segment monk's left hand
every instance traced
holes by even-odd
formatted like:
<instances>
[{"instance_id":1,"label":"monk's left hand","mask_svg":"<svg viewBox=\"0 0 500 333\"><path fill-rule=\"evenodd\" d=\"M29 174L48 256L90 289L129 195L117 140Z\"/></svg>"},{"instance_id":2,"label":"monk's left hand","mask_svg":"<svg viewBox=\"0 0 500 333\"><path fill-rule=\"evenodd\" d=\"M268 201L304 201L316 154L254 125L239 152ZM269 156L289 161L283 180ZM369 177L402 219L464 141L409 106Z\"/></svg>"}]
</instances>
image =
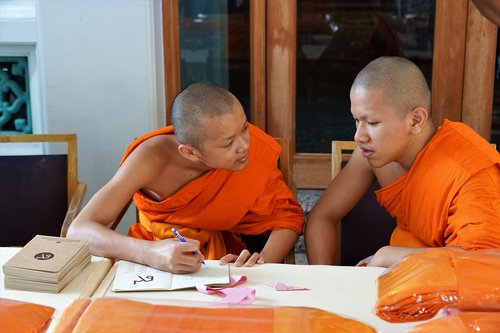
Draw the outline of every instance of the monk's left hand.
<instances>
[{"instance_id":1,"label":"monk's left hand","mask_svg":"<svg viewBox=\"0 0 500 333\"><path fill-rule=\"evenodd\" d=\"M372 257L370 261L368 262L368 266L389 267L398 263L401 262L402 258L414 253L415 253L423 250L427 248L412 248L406 247L388 246L384 246L377 251Z\"/></svg>"},{"instance_id":2,"label":"monk's left hand","mask_svg":"<svg viewBox=\"0 0 500 333\"><path fill-rule=\"evenodd\" d=\"M256 263L259 264L265 263L265 259L261 255L261 254L256 252L252 254L246 249L243 249L239 256L234 254L228 254L222 257L219 261L219 265L224 265L228 263L233 262L236 267L240 267L244 265L244 266L251 267L255 265Z\"/></svg>"}]
</instances>

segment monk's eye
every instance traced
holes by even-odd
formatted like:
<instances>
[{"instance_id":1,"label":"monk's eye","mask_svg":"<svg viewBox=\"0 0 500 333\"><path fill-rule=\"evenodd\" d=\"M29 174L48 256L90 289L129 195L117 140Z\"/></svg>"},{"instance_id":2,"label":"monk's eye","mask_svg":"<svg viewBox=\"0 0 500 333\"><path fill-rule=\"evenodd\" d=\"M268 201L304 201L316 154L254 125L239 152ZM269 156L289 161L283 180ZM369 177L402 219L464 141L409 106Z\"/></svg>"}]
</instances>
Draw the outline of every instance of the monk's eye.
<instances>
[{"instance_id":1,"label":"monk's eye","mask_svg":"<svg viewBox=\"0 0 500 333\"><path fill-rule=\"evenodd\" d=\"M231 141L227 144L222 146L223 148L227 148L231 147L231 146L233 143L233 141Z\"/></svg>"},{"instance_id":2,"label":"monk's eye","mask_svg":"<svg viewBox=\"0 0 500 333\"><path fill-rule=\"evenodd\" d=\"M367 123L371 126L375 126L379 124L381 122L369 122Z\"/></svg>"}]
</instances>

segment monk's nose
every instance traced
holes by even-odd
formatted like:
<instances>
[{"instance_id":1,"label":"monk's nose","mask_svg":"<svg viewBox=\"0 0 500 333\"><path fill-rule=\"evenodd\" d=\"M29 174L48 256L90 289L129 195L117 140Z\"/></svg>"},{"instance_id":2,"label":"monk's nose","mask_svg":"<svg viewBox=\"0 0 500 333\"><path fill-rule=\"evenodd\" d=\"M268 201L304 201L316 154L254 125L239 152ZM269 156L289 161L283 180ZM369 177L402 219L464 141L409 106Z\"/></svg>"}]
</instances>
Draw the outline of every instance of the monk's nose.
<instances>
[{"instance_id":1,"label":"monk's nose","mask_svg":"<svg viewBox=\"0 0 500 333\"><path fill-rule=\"evenodd\" d=\"M247 151L249 147L249 139L248 139L245 137L241 137L239 141L238 152L240 152Z\"/></svg>"},{"instance_id":2,"label":"monk's nose","mask_svg":"<svg viewBox=\"0 0 500 333\"><path fill-rule=\"evenodd\" d=\"M368 138L362 126L360 124L356 130L354 137L354 141L358 142L359 143L366 143L368 139Z\"/></svg>"}]
</instances>

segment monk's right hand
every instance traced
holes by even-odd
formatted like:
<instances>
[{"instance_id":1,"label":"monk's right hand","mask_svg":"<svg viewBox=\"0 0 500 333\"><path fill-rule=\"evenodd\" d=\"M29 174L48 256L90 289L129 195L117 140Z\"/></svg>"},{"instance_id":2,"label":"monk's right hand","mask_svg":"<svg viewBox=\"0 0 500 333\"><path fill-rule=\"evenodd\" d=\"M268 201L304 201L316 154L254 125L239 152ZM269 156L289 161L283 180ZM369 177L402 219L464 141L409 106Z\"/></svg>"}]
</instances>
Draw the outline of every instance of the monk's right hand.
<instances>
[{"instance_id":1,"label":"monk's right hand","mask_svg":"<svg viewBox=\"0 0 500 333\"><path fill-rule=\"evenodd\" d=\"M168 239L157 241L151 241L146 252L145 263L149 266L165 271L178 274L181 273L191 273L200 269L203 258L199 250L199 242L196 240L186 238L186 242L181 242L176 239ZM192 254L192 252L197 252L197 254Z\"/></svg>"}]
</instances>

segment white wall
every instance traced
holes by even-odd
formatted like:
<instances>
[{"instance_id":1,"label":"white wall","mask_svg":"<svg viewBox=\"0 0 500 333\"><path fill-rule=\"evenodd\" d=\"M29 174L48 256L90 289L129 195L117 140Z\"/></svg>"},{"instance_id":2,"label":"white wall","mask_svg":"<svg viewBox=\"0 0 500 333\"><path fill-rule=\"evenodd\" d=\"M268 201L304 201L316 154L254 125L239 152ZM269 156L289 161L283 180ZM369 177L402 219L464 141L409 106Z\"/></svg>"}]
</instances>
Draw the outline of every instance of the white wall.
<instances>
[{"instance_id":1,"label":"white wall","mask_svg":"<svg viewBox=\"0 0 500 333\"><path fill-rule=\"evenodd\" d=\"M163 102L161 45L160 0L37 0L36 4L35 35L29 27L30 36L24 37L13 34L0 34L0 51L16 43L15 39L35 39L21 41L25 44L33 44L37 82L31 83L38 85L40 90L39 103L33 106L34 118L38 117L35 133L77 133L79 178L87 183L86 202L115 172L124 149L136 137L164 124L164 106ZM129 228L122 222L119 230L124 233ZM27 21L23 25L34 25ZM132 219L130 212L126 218Z\"/></svg>"}]
</instances>

